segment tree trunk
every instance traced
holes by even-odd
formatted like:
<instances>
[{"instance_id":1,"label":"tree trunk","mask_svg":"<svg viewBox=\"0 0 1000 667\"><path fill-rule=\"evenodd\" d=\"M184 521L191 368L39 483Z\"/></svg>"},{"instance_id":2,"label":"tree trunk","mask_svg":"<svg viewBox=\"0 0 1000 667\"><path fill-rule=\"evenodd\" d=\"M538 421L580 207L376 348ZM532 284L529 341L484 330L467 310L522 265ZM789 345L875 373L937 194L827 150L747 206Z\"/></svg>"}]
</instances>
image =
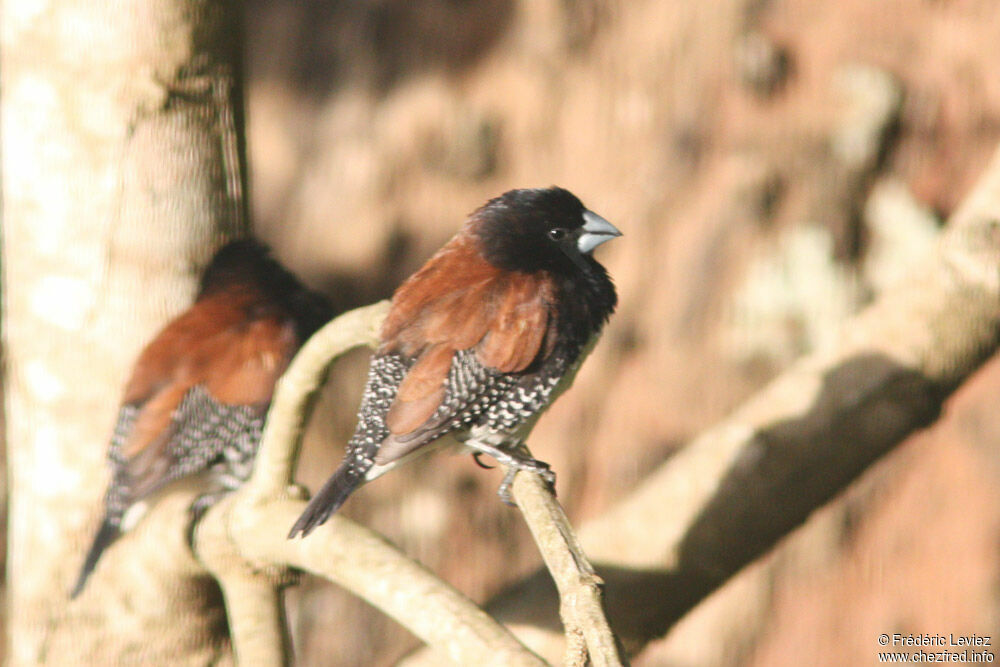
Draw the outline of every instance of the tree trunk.
<instances>
[{"instance_id":1,"label":"tree trunk","mask_svg":"<svg viewBox=\"0 0 1000 667\"><path fill-rule=\"evenodd\" d=\"M147 0L127 3L87 0L34 4L7 0L2 4L3 277L6 413L9 469L8 656L11 663L202 663L228 659L228 632L217 588L190 556L181 524L164 539L158 529L154 549L135 556L142 534L120 540L105 556L81 597L70 603L68 593L100 516L108 475L104 459L124 377L140 346L171 316L190 303L199 269L223 238L246 233L241 162L238 15L231 3L183 0ZM182 491L165 503L186 502Z\"/></svg>"}]
</instances>

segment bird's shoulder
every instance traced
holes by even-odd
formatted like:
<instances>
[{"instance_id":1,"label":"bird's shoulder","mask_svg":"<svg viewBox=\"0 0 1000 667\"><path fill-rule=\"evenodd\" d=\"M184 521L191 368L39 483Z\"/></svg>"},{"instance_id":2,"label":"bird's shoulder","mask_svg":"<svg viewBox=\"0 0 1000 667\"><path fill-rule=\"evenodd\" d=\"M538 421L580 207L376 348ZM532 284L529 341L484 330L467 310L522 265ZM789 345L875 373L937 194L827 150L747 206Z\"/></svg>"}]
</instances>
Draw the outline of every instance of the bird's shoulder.
<instances>
[{"instance_id":1,"label":"bird's shoulder","mask_svg":"<svg viewBox=\"0 0 1000 667\"><path fill-rule=\"evenodd\" d=\"M278 309L268 308L258 293L237 290L217 293L199 301L168 323L142 351L134 364L123 395L123 403L142 406L170 385L191 385L208 381L220 389L215 397L226 403L255 403L265 398L255 398L260 392L241 393L221 380L223 376L251 373L256 368L266 378L274 376L274 371L296 348L298 343L292 322Z\"/></svg>"},{"instance_id":2,"label":"bird's shoulder","mask_svg":"<svg viewBox=\"0 0 1000 667\"><path fill-rule=\"evenodd\" d=\"M556 288L551 276L545 271L529 272L506 271L491 265L481 254L473 237L460 233L434 255L428 262L397 289L381 332L380 353L395 352L409 358L417 358L435 346L445 346L453 351L475 348L480 361L486 366L502 372L517 372L527 367L539 351L543 340L555 325Z\"/></svg>"}]
</instances>

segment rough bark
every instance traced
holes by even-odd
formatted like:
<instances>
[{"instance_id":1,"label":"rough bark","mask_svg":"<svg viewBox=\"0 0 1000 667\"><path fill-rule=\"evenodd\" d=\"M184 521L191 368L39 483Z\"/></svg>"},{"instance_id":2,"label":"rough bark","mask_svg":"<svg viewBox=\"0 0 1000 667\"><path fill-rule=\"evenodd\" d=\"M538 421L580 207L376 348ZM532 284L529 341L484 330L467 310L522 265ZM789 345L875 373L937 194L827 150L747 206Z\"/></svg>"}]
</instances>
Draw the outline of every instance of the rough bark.
<instances>
[{"instance_id":1,"label":"rough bark","mask_svg":"<svg viewBox=\"0 0 1000 667\"><path fill-rule=\"evenodd\" d=\"M6 0L2 6L3 237L5 378L9 467L8 657L12 664L73 663L203 663L226 656L225 618L217 588L190 557L181 529L170 533L155 561L134 562L128 554L146 531L124 539L107 554L83 595L70 605L67 594L97 521L108 476L104 460L123 378L140 345L170 316L190 302L199 268L222 238L245 232L237 125L241 122L234 8L224 1L155 0L127 3L87 0L52 3L22 3ZM165 516L185 497L181 492L156 509Z\"/></svg>"}]
</instances>

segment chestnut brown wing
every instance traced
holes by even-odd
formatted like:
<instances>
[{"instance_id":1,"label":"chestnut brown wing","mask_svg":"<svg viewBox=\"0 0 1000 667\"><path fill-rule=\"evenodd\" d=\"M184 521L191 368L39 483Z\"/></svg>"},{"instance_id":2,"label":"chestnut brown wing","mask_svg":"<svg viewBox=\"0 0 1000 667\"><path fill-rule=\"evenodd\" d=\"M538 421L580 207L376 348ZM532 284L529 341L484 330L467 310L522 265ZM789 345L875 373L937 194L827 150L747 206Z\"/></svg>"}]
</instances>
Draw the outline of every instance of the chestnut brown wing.
<instances>
[{"instance_id":1,"label":"chestnut brown wing","mask_svg":"<svg viewBox=\"0 0 1000 667\"><path fill-rule=\"evenodd\" d=\"M397 291L383 330L383 341L378 354L396 353L416 359L401 383L385 418L390 434L379 450L377 463L386 463L396 460L439 435L440 428L468 406L459 395L449 402L449 410L438 411L449 391L448 379L457 351L473 349L478 363L495 373L514 374L523 372L546 353L554 318L552 287L546 275L501 272L482 259L468 238L459 236L447 245Z\"/></svg>"},{"instance_id":2,"label":"chestnut brown wing","mask_svg":"<svg viewBox=\"0 0 1000 667\"><path fill-rule=\"evenodd\" d=\"M226 308L201 303L196 307L197 318L180 317L172 323L151 343L140 357L126 391L126 410L134 411L135 417L125 431L116 434L119 460L133 499L145 496L172 479L172 467L184 447L198 447L198 438L212 438L225 429L249 428L248 421L262 421L278 378L287 366L298 344L291 323L274 317L248 321L239 301L231 301ZM186 423L196 415L203 419L211 414L211 424ZM211 312L199 312L202 306L211 306ZM179 343L183 343L183 354L177 352Z\"/></svg>"}]
</instances>

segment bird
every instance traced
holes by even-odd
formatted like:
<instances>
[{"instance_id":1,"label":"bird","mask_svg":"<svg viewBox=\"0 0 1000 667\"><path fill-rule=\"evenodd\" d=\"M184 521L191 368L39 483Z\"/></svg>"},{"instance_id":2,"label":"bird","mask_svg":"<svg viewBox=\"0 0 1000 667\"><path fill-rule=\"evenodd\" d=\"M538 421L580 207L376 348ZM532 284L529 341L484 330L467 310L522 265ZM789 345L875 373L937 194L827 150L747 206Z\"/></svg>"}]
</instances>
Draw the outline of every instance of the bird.
<instances>
[{"instance_id":1,"label":"bird","mask_svg":"<svg viewBox=\"0 0 1000 667\"><path fill-rule=\"evenodd\" d=\"M268 248L254 239L242 239L225 244L215 255L203 273L193 306L169 322L140 353L127 382L108 451L112 477L104 498L104 514L70 597L78 597L105 550L142 517L151 496L176 480L204 474L206 492L191 505L191 527L214 502L249 478L275 384L302 343L333 315L327 298L309 289L272 257Z\"/></svg>"},{"instance_id":2,"label":"bird","mask_svg":"<svg viewBox=\"0 0 1000 667\"><path fill-rule=\"evenodd\" d=\"M529 456L523 445L524 437L547 406L565 390L617 305L617 292L605 268L591 256L596 247L622 234L613 224L586 208L570 190L556 187L511 190L491 200L471 214L456 235L395 291L375 349L358 413L358 422L342 463L305 508L288 537L305 536L329 519L356 489L416 455L450 442L478 456L488 454L508 469L499 490L501 499L512 505L508 489L519 470L536 471L552 485L555 478L548 465Z\"/></svg>"}]
</instances>

